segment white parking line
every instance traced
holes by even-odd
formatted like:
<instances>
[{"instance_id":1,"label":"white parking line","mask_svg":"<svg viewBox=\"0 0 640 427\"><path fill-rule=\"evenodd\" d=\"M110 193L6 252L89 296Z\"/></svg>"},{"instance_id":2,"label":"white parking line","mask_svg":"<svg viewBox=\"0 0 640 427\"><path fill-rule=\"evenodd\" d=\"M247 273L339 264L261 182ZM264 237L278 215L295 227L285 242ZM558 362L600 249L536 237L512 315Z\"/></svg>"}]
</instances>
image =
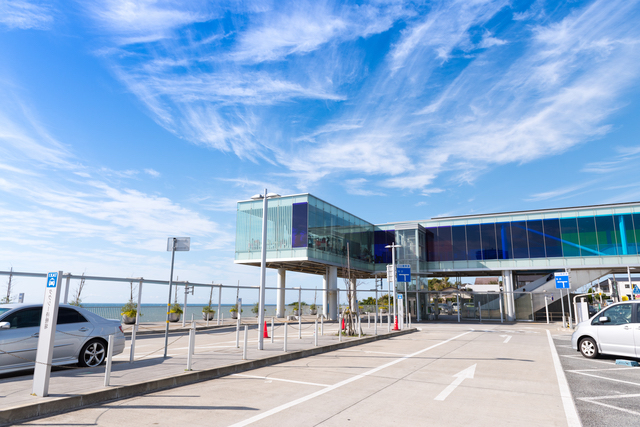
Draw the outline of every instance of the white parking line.
<instances>
[{"instance_id":1,"label":"white parking line","mask_svg":"<svg viewBox=\"0 0 640 427\"><path fill-rule=\"evenodd\" d=\"M546 330L547 334L555 369L559 387L567 422L570 427L581 427L581 423L579 419L575 405L563 370L560 361L556 348L549 330Z\"/></svg>"},{"instance_id":2,"label":"white parking line","mask_svg":"<svg viewBox=\"0 0 640 427\"><path fill-rule=\"evenodd\" d=\"M454 340L470 333L471 332L466 332L419 351L405 356L358 375L352 377L313 393L282 405L235 424L229 427L243 427L295 406L322 395L348 384L375 373L381 370L423 353L427 351Z\"/></svg>"},{"instance_id":3,"label":"white parking line","mask_svg":"<svg viewBox=\"0 0 640 427\"><path fill-rule=\"evenodd\" d=\"M638 383L627 381L616 379L606 377L587 373L578 371L567 371L577 374L592 377L606 380L616 382L633 385L640 386L640 383Z\"/></svg>"},{"instance_id":4,"label":"white parking line","mask_svg":"<svg viewBox=\"0 0 640 427\"><path fill-rule=\"evenodd\" d=\"M330 387L330 385L324 384L315 383L299 381L285 379L281 379L272 377L258 376L242 374L232 374L232 376L236 376L249 378L269 380L286 382L306 385L310 385L324 387Z\"/></svg>"},{"instance_id":5,"label":"white parking line","mask_svg":"<svg viewBox=\"0 0 640 427\"><path fill-rule=\"evenodd\" d=\"M612 368L588 369L568 370L565 372L573 372L577 373L582 372L603 372L614 371L627 370L631 370L638 369L635 367L629 367L625 368Z\"/></svg>"},{"instance_id":6,"label":"white parking line","mask_svg":"<svg viewBox=\"0 0 640 427\"><path fill-rule=\"evenodd\" d=\"M580 398L578 399L586 402L595 404L609 408L614 409L631 414L640 416L640 413L623 408L612 405L606 404L592 399L594 398Z\"/></svg>"},{"instance_id":7,"label":"white parking line","mask_svg":"<svg viewBox=\"0 0 640 427\"><path fill-rule=\"evenodd\" d=\"M601 361L590 359L588 359L580 355L572 356L574 355L562 355L562 357L564 357L574 359L578 359L586 361L604 364L611 365L615 365L615 363L611 362Z\"/></svg>"}]
</instances>

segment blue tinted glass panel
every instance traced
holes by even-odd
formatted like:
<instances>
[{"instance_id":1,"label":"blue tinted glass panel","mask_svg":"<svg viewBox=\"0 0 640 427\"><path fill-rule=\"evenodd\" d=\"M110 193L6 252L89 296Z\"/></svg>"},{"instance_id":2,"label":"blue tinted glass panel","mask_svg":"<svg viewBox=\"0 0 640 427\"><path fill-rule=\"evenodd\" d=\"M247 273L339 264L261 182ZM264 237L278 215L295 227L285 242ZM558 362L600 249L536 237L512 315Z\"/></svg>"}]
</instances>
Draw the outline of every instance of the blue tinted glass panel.
<instances>
[{"instance_id":1,"label":"blue tinted glass panel","mask_svg":"<svg viewBox=\"0 0 640 427\"><path fill-rule=\"evenodd\" d=\"M562 244L563 256L566 257L580 257L580 245L576 218L562 218L560 220Z\"/></svg>"},{"instance_id":2,"label":"blue tinted glass panel","mask_svg":"<svg viewBox=\"0 0 640 427\"><path fill-rule=\"evenodd\" d=\"M482 260L482 249L480 237L480 226L476 224L474 225L466 225L467 245L468 256L468 260Z\"/></svg>"},{"instance_id":3,"label":"blue tinted glass panel","mask_svg":"<svg viewBox=\"0 0 640 427\"><path fill-rule=\"evenodd\" d=\"M511 230L510 223L497 223L496 228L498 256L499 259L512 259L513 257L511 239Z\"/></svg>"},{"instance_id":4,"label":"blue tinted glass panel","mask_svg":"<svg viewBox=\"0 0 640 427\"><path fill-rule=\"evenodd\" d=\"M427 260L431 262L432 261L436 261L435 245L435 241L437 232L437 227L430 227L425 229L426 234L427 254Z\"/></svg>"},{"instance_id":5,"label":"blue tinted glass panel","mask_svg":"<svg viewBox=\"0 0 640 427\"><path fill-rule=\"evenodd\" d=\"M452 226L452 231L453 259L456 260L467 260L466 237L465 226Z\"/></svg>"},{"instance_id":6,"label":"blue tinted glass panel","mask_svg":"<svg viewBox=\"0 0 640 427\"><path fill-rule=\"evenodd\" d=\"M527 221L530 258L541 258L545 257L545 252L543 232L542 220L534 220L530 221Z\"/></svg>"},{"instance_id":7,"label":"blue tinted glass panel","mask_svg":"<svg viewBox=\"0 0 640 427\"><path fill-rule=\"evenodd\" d=\"M446 226L442 227L437 227L437 234L436 245L435 249L437 256L437 261L449 261L453 260L452 238L451 231L452 226Z\"/></svg>"},{"instance_id":8,"label":"blue tinted glass panel","mask_svg":"<svg viewBox=\"0 0 640 427\"><path fill-rule=\"evenodd\" d=\"M563 257L561 236L559 219L544 219L543 222L544 235L546 254L547 257Z\"/></svg>"},{"instance_id":9,"label":"blue tinted glass panel","mask_svg":"<svg viewBox=\"0 0 640 427\"><path fill-rule=\"evenodd\" d=\"M601 254L598 251L597 239L595 227L595 222L593 217L577 217L581 251L581 256L585 257L588 256L596 256Z\"/></svg>"},{"instance_id":10,"label":"blue tinted glass panel","mask_svg":"<svg viewBox=\"0 0 640 427\"><path fill-rule=\"evenodd\" d=\"M497 248L496 239L495 224L481 224L480 226L483 260L497 259Z\"/></svg>"},{"instance_id":11,"label":"blue tinted glass panel","mask_svg":"<svg viewBox=\"0 0 640 427\"><path fill-rule=\"evenodd\" d=\"M292 247L306 247L308 243L307 223L308 219L308 204L306 203L294 203L292 206Z\"/></svg>"},{"instance_id":12,"label":"blue tinted glass panel","mask_svg":"<svg viewBox=\"0 0 640 427\"><path fill-rule=\"evenodd\" d=\"M635 240L637 243L638 249L637 249L639 254L640 252L640 214L636 213L632 214L632 219L634 227L634 234Z\"/></svg>"},{"instance_id":13,"label":"blue tinted glass panel","mask_svg":"<svg viewBox=\"0 0 640 427\"><path fill-rule=\"evenodd\" d=\"M375 262L378 263L390 264L392 261L392 254L391 249L385 247L394 243L395 239L395 231L391 230L385 231L381 230L377 230L374 232L375 250Z\"/></svg>"},{"instance_id":14,"label":"blue tinted glass panel","mask_svg":"<svg viewBox=\"0 0 640 427\"><path fill-rule=\"evenodd\" d=\"M513 258L519 259L520 258L529 258L529 253L527 233L526 223L522 221L511 222L512 239L513 251Z\"/></svg>"},{"instance_id":15,"label":"blue tinted glass panel","mask_svg":"<svg viewBox=\"0 0 640 427\"><path fill-rule=\"evenodd\" d=\"M604 216L599 216L595 217L597 236L599 251L600 252L605 255L617 255L617 244L616 229L614 225L613 216L609 215Z\"/></svg>"},{"instance_id":16,"label":"blue tinted glass panel","mask_svg":"<svg viewBox=\"0 0 640 427\"><path fill-rule=\"evenodd\" d=\"M618 227L620 239L618 243L619 247L618 253L622 255L630 255L637 254L637 244L634 231L634 226L632 216L630 213L625 215L619 215L615 217L615 225Z\"/></svg>"}]
</instances>

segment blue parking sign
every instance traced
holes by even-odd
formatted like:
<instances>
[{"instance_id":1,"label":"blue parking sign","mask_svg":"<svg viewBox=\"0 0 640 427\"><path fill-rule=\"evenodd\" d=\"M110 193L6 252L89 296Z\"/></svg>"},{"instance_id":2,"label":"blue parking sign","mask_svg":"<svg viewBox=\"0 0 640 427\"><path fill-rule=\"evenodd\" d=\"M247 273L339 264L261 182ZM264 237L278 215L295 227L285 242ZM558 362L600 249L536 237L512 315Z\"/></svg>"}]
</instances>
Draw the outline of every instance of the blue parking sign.
<instances>
[{"instance_id":1,"label":"blue parking sign","mask_svg":"<svg viewBox=\"0 0 640 427\"><path fill-rule=\"evenodd\" d=\"M45 287L50 288L55 288L57 284L58 273L49 273L48 275L47 286Z\"/></svg>"},{"instance_id":2,"label":"blue parking sign","mask_svg":"<svg viewBox=\"0 0 640 427\"><path fill-rule=\"evenodd\" d=\"M398 265L397 266L397 281L400 282L411 282L411 268L410 264L400 264Z\"/></svg>"}]
</instances>

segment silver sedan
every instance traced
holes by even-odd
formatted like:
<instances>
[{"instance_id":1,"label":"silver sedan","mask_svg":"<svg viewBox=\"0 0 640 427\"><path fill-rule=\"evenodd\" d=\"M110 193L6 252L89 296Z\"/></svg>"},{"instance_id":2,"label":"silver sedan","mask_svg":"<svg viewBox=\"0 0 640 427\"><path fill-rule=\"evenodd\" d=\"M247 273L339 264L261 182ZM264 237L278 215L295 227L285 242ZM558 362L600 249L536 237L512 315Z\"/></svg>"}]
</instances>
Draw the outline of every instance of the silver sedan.
<instances>
[{"instance_id":1,"label":"silver sedan","mask_svg":"<svg viewBox=\"0 0 640 427\"><path fill-rule=\"evenodd\" d=\"M91 367L98 366L105 361L108 339L108 335L115 335L113 355L124 352L125 339L119 320L108 320L81 308L67 305L60 305L58 315L53 354L52 365L61 365L75 363L85 367ZM37 305L21 304L5 304L0 306L0 373L5 373L33 368L35 364L36 352L42 312L42 304Z\"/></svg>"}]
</instances>

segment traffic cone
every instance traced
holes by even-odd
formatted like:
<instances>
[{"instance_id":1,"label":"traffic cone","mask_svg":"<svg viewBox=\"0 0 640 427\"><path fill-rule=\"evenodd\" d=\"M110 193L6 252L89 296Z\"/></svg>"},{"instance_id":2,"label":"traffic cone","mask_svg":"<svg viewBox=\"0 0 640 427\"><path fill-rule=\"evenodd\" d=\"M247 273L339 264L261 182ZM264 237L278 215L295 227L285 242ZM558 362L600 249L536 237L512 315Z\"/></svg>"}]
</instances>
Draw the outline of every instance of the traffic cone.
<instances>
[{"instance_id":1,"label":"traffic cone","mask_svg":"<svg viewBox=\"0 0 640 427\"><path fill-rule=\"evenodd\" d=\"M268 334L267 322L265 319L264 325L264 329L263 338L270 338Z\"/></svg>"},{"instance_id":2,"label":"traffic cone","mask_svg":"<svg viewBox=\"0 0 640 427\"><path fill-rule=\"evenodd\" d=\"M394 321L394 326L393 330L399 330L398 325L398 318L399 317L395 316Z\"/></svg>"},{"instance_id":3,"label":"traffic cone","mask_svg":"<svg viewBox=\"0 0 640 427\"><path fill-rule=\"evenodd\" d=\"M342 325L341 329L344 330L345 330L345 320L343 317L342 321Z\"/></svg>"}]
</instances>

